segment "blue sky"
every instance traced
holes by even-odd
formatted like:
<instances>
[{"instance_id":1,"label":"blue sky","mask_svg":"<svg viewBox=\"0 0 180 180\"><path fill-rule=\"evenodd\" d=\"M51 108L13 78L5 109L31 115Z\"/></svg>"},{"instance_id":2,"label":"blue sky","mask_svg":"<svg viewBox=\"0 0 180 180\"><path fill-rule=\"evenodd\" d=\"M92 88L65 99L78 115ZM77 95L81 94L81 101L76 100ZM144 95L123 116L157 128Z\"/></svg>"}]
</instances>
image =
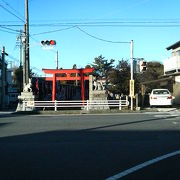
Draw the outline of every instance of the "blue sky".
<instances>
[{"instance_id":1,"label":"blue sky","mask_svg":"<svg viewBox=\"0 0 180 180\"><path fill-rule=\"evenodd\" d=\"M72 68L73 64L77 64L78 68L80 68L92 63L95 57L101 55L108 59L115 59L116 63L123 58L128 60L130 57L130 44L116 43L109 43L92 38L78 29L75 25L91 35L103 39L112 41L127 42L134 41L134 57L144 58L148 61L156 60L161 62L170 56L170 52L166 51L166 47L180 40L179 32L180 30L180 16L179 12L180 2L179 0L128 0L75 0L77 1L69 0L64 1L56 0L51 1L37 0L29 0L29 8L30 34L32 38L30 38L30 65L39 69L37 73L42 74L41 69L44 68L55 68L56 49L59 53L59 66L63 68ZM8 61L14 60L12 58L19 59L19 52L18 48L15 48L16 42L16 35L19 33L11 30L23 30L24 8L24 0L0 0L0 47L5 46L6 50L12 57L6 57ZM46 39L54 39L57 43L56 47L52 50L43 49L39 42ZM96 24L96 27L89 24L90 22ZM19 25L17 26L2 26L3 25ZM45 33L43 32L55 31L57 32ZM18 18L11 14L12 13L19 17ZM4 9L7 8L10 12ZM67 29L65 30L59 31L62 29ZM10 30L4 28L10 28Z\"/></svg>"}]
</instances>

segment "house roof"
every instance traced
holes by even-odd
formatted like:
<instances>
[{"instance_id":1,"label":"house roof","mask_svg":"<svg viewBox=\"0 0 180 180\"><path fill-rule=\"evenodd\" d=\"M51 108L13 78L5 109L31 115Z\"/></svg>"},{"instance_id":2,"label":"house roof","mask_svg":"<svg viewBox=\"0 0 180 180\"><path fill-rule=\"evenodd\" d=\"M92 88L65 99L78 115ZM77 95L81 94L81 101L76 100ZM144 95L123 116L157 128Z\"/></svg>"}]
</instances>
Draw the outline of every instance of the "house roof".
<instances>
[{"instance_id":1,"label":"house roof","mask_svg":"<svg viewBox=\"0 0 180 180\"><path fill-rule=\"evenodd\" d=\"M175 49L179 47L180 47L180 41L177 42L170 46L165 49L169 50L171 49Z\"/></svg>"}]
</instances>

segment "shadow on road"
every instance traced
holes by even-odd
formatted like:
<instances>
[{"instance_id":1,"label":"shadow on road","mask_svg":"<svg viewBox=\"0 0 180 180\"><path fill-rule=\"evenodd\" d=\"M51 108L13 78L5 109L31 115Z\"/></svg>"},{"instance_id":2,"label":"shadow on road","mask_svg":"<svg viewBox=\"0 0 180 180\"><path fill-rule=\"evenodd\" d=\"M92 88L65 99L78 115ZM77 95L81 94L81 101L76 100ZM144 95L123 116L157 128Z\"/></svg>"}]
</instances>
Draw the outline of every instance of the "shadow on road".
<instances>
[{"instance_id":1,"label":"shadow on road","mask_svg":"<svg viewBox=\"0 0 180 180\"><path fill-rule=\"evenodd\" d=\"M41 179L45 180L58 179L104 179L121 171L140 163L166 153L176 150L180 148L180 134L178 130L171 131L167 130L161 131L144 131L136 130L132 131L120 130L100 130L104 127L93 128L84 130L70 131L56 131L32 134L0 138L0 179L27 179ZM171 179L176 179L180 176L173 171L177 172L180 166L180 162L177 160L175 165L171 164L163 169L164 172L172 172ZM157 176L150 171L144 178L147 179ZM164 173L164 177L159 177L155 179L166 179L166 173Z\"/></svg>"},{"instance_id":2,"label":"shadow on road","mask_svg":"<svg viewBox=\"0 0 180 180\"><path fill-rule=\"evenodd\" d=\"M0 128L4 126L6 126L12 123L1 123L0 121Z\"/></svg>"},{"instance_id":3,"label":"shadow on road","mask_svg":"<svg viewBox=\"0 0 180 180\"><path fill-rule=\"evenodd\" d=\"M0 113L0 118L5 118L12 117L25 116L35 114L40 114L40 112L36 111L38 112L30 112L26 111L28 112L16 112L8 113L10 112L4 113Z\"/></svg>"},{"instance_id":4,"label":"shadow on road","mask_svg":"<svg viewBox=\"0 0 180 180\"><path fill-rule=\"evenodd\" d=\"M147 119L135 121L128 122L115 124L111 125L101 126L90 128L83 130L84 131L98 130L101 129L113 127L126 125L135 124L142 123L146 123L154 121L162 121L166 119L172 119L176 117L174 116L169 116L165 117L164 118L162 117L161 119L159 118L148 119L147 121Z\"/></svg>"}]
</instances>

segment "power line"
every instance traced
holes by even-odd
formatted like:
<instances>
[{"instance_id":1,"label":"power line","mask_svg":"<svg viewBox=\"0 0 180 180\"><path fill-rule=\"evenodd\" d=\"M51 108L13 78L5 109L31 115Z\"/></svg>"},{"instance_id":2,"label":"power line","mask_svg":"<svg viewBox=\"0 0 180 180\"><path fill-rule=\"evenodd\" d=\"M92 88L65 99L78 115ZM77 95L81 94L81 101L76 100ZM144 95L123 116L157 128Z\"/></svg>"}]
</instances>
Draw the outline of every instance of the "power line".
<instances>
[{"instance_id":1,"label":"power line","mask_svg":"<svg viewBox=\"0 0 180 180\"><path fill-rule=\"evenodd\" d=\"M23 27L25 25L15 24L0 24L0 26L9 27Z\"/></svg>"},{"instance_id":2,"label":"power line","mask_svg":"<svg viewBox=\"0 0 180 180\"><path fill-rule=\"evenodd\" d=\"M7 20L0 20L0 23L19 23L20 21L9 20L5 21Z\"/></svg>"},{"instance_id":3,"label":"power line","mask_svg":"<svg viewBox=\"0 0 180 180\"><path fill-rule=\"evenodd\" d=\"M37 71L41 72L43 71L38 68L33 66L31 66L31 67L31 68Z\"/></svg>"},{"instance_id":4,"label":"power line","mask_svg":"<svg viewBox=\"0 0 180 180\"><path fill-rule=\"evenodd\" d=\"M21 18L15 14L13 13L1 4L0 3L0 7L4 9L6 11L20 20L24 23L26 22Z\"/></svg>"},{"instance_id":5,"label":"power line","mask_svg":"<svg viewBox=\"0 0 180 180\"><path fill-rule=\"evenodd\" d=\"M5 32L11 34L17 34L17 33L5 30L1 29L0 30L0 31ZM1 27L0 26L0 28L1 28Z\"/></svg>"},{"instance_id":6,"label":"power line","mask_svg":"<svg viewBox=\"0 0 180 180\"><path fill-rule=\"evenodd\" d=\"M6 29L14 32L20 32L20 30L17 30L10 28L5 27L0 25L0 28Z\"/></svg>"},{"instance_id":7,"label":"power line","mask_svg":"<svg viewBox=\"0 0 180 180\"><path fill-rule=\"evenodd\" d=\"M131 43L129 42L115 41L107 40L100 38L96 36L92 35L85 31L80 28L81 27L75 26L71 26L73 27L63 28L65 29L60 29L52 31L48 31L40 33L32 34L29 36L37 42L38 41L31 36L46 34L48 33L52 33L66 30L74 28L77 28L78 29L85 34L95 39L109 43Z\"/></svg>"},{"instance_id":8,"label":"power line","mask_svg":"<svg viewBox=\"0 0 180 180\"><path fill-rule=\"evenodd\" d=\"M52 26L50 27L61 26L80 26L78 27L87 26L145 26L145 25L149 27L150 26L169 26L175 26L180 25L180 20L176 20L178 19L169 21L165 20L155 20L157 21L152 20L144 21L145 20L137 21L106 21L93 21L75 22L57 22L57 21L54 23L40 23L34 24L36 23L29 25L32 27L47 27ZM6 26L23 26L16 23L17 24L6 24Z\"/></svg>"},{"instance_id":9,"label":"power line","mask_svg":"<svg viewBox=\"0 0 180 180\"><path fill-rule=\"evenodd\" d=\"M70 29L78 26L79 27L106 27L110 28L112 27L131 28L129 27L136 28L175 28L180 27L180 19L152 19L144 20L146 19L138 20L134 21L129 19L121 19L121 21L108 21L110 20L99 21L91 20L93 21L75 22L62 22L48 23L32 24L29 26L34 27L64 27L66 28L52 30L43 32L35 33L31 35L34 36L52 33L58 32ZM25 25L17 24L0 24L1 27L21 27Z\"/></svg>"},{"instance_id":10,"label":"power line","mask_svg":"<svg viewBox=\"0 0 180 180\"><path fill-rule=\"evenodd\" d=\"M17 13L20 17L21 15L22 20L24 18L21 14L8 3L4 0L0 0L3 2L4 2L4 4L14 11L15 13L16 11L16 15Z\"/></svg>"},{"instance_id":11,"label":"power line","mask_svg":"<svg viewBox=\"0 0 180 180\"><path fill-rule=\"evenodd\" d=\"M92 35L85 31L80 28L81 27L76 26L77 30L78 29L85 34L95 39L109 43L130 43L130 42L116 41L106 40L93 35Z\"/></svg>"},{"instance_id":12,"label":"power line","mask_svg":"<svg viewBox=\"0 0 180 180\"><path fill-rule=\"evenodd\" d=\"M148 28L153 27L151 28L160 27L158 28L162 27L160 28L167 27L165 28L174 27L180 27L180 24L174 25L124 25L126 24L122 25L117 24L113 25L114 24L108 25L102 25L104 24L100 25L102 24L97 25L99 24L95 25L89 24L90 25L86 24L82 24L80 25L78 24L74 24L73 26L61 29L52 30L38 33L30 34L33 36L41 35L46 34L58 32L71 29L76 28L78 27L80 31L81 30L83 33L83 31L84 30L80 29L80 27L140 27L138 28L143 27L145 28L146 27ZM62 25L58 25L61 26L68 26L65 24L60 24ZM86 32L84 32L85 33L91 36L93 35L91 35ZM37 24L36 26L38 26Z\"/></svg>"},{"instance_id":13,"label":"power line","mask_svg":"<svg viewBox=\"0 0 180 180\"><path fill-rule=\"evenodd\" d=\"M33 37L31 37L33 36L29 34L29 37L36 42L39 43L41 41L38 40Z\"/></svg>"},{"instance_id":14,"label":"power line","mask_svg":"<svg viewBox=\"0 0 180 180\"><path fill-rule=\"evenodd\" d=\"M180 23L178 24L72 24L71 23L71 27L66 27L69 26L70 26L70 24L60 24L55 26L47 25L40 25L38 26L38 25L32 27L55 27L61 26L62 28L63 26L68 28L65 28L61 30L61 29L49 31L42 32L42 34L51 33L60 31L70 29L73 27L77 26L80 27L120 27L124 28L128 27L137 28L169 28L180 27ZM7 27L21 27L24 25L14 25L10 24L6 25L4 24L0 24L0 26ZM35 33L37 34L33 34L36 35L41 35L41 33ZM32 26L30 24L31 28Z\"/></svg>"},{"instance_id":15,"label":"power line","mask_svg":"<svg viewBox=\"0 0 180 180\"><path fill-rule=\"evenodd\" d=\"M70 26L72 27L62 28L64 29L59 29L48 31L43 32L39 33L32 34L31 36L33 36L45 34L57 32L68 30L76 27L77 26Z\"/></svg>"},{"instance_id":16,"label":"power line","mask_svg":"<svg viewBox=\"0 0 180 180\"><path fill-rule=\"evenodd\" d=\"M121 21L119 22L124 21L122 22L139 21L137 22L142 21L154 21L152 22L161 21L180 21L180 18L155 18L157 19L153 18L110 18L98 19L94 19L85 18L81 19L56 19L52 20L54 19L48 20L39 20L33 21L37 23L38 22L52 22L50 23L55 22L55 23L60 22L83 22L81 21L88 22L105 22L103 21L108 22L106 21L110 22L114 21L118 22Z\"/></svg>"},{"instance_id":17,"label":"power line","mask_svg":"<svg viewBox=\"0 0 180 180\"><path fill-rule=\"evenodd\" d=\"M148 26L146 27L164 27L171 26L169 27L179 26L180 24L180 20L179 22L177 21L160 22L146 21L135 22L131 21L132 22L79 22L59 23L55 23L37 24L31 24L31 27L47 27L52 26L50 27L65 26L77 26L81 27L85 26L94 27L107 27L105 26L114 27L144 27Z\"/></svg>"},{"instance_id":18,"label":"power line","mask_svg":"<svg viewBox=\"0 0 180 180\"><path fill-rule=\"evenodd\" d=\"M19 63L19 60L8 53L8 57L13 60Z\"/></svg>"}]
</instances>

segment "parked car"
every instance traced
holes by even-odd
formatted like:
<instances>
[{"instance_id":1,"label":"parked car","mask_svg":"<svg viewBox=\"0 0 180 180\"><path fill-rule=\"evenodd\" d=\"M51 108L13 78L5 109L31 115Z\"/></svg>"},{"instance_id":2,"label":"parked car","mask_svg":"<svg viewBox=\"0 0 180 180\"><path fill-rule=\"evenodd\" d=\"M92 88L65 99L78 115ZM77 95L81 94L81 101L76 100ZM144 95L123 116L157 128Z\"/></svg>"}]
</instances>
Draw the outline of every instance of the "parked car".
<instances>
[{"instance_id":1,"label":"parked car","mask_svg":"<svg viewBox=\"0 0 180 180\"><path fill-rule=\"evenodd\" d=\"M150 106L152 107L153 106L171 106L173 105L173 101L174 97L173 97L168 89L153 89L149 97Z\"/></svg>"}]
</instances>

